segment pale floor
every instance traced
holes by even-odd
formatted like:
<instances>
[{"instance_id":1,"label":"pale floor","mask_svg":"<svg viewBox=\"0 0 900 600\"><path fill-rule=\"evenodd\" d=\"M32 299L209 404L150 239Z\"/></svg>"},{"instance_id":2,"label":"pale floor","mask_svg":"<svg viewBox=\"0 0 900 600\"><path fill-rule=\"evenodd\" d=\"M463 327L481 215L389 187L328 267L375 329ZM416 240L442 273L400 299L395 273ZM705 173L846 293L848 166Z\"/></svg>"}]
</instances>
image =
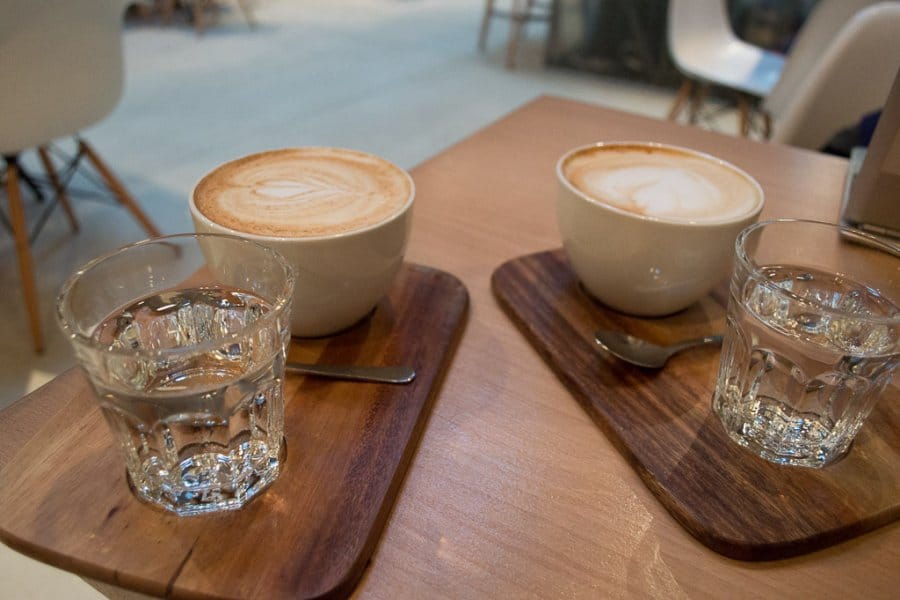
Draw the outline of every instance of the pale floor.
<instances>
[{"instance_id":1,"label":"pale floor","mask_svg":"<svg viewBox=\"0 0 900 600\"><path fill-rule=\"evenodd\" d=\"M165 234L191 230L186 200L194 181L217 164L246 153L284 146L325 145L356 148L382 155L408 169L538 95L548 93L657 117L664 116L672 99L672 91L541 66L541 25L530 27L517 70L509 71L502 66L507 23L499 19L493 23L487 55L475 49L483 2L477 0L256 0L257 28L249 30L233 2L227 0L215 24L201 39L184 23L163 27L152 21L128 25L125 35L127 80L124 95L113 114L84 133L121 178ZM32 352L10 236L1 237L0 306L0 408L9 404L74 364L73 356L54 323L54 297L66 277L86 260L144 236L124 211L105 200L85 198L75 203L83 231L72 236L60 210L53 214L33 247L47 348L42 356ZM63 598L75 600L104 597L79 578L32 561L0 545L0 599Z\"/></svg>"}]
</instances>

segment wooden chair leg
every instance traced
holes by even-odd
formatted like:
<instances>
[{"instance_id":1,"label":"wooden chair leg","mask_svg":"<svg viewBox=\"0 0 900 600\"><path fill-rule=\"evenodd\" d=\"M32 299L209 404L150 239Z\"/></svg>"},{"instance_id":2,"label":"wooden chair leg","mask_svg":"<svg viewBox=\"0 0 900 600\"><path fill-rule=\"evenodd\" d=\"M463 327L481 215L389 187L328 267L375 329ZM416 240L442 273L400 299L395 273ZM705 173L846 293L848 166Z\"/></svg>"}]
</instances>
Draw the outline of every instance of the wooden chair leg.
<instances>
[{"instance_id":1,"label":"wooden chair leg","mask_svg":"<svg viewBox=\"0 0 900 600\"><path fill-rule=\"evenodd\" d=\"M18 263L23 289L24 298L35 351L42 352L44 348L39 312L39 306L24 211L18 184L18 166L15 159L7 159L7 172L6 187L9 205L9 216L15 242Z\"/></svg>"},{"instance_id":2,"label":"wooden chair leg","mask_svg":"<svg viewBox=\"0 0 900 600\"><path fill-rule=\"evenodd\" d=\"M740 93L737 100L739 116L740 133L742 137L748 137L750 129L750 109L749 102L746 96Z\"/></svg>"},{"instance_id":3,"label":"wooden chair leg","mask_svg":"<svg viewBox=\"0 0 900 600\"><path fill-rule=\"evenodd\" d=\"M203 34L205 26L204 17L204 12L208 3L206 0L196 0L193 4L193 15L195 30L198 36Z\"/></svg>"},{"instance_id":4,"label":"wooden chair leg","mask_svg":"<svg viewBox=\"0 0 900 600\"><path fill-rule=\"evenodd\" d=\"M772 126L771 115L766 111L761 109L760 111L762 115L763 121L763 136L765 140L770 140L772 131Z\"/></svg>"},{"instance_id":5,"label":"wooden chair leg","mask_svg":"<svg viewBox=\"0 0 900 600\"><path fill-rule=\"evenodd\" d=\"M134 217L151 237L160 237L159 231L124 187L86 141L79 139L79 149L88 159L104 180L106 184L119 201Z\"/></svg>"},{"instance_id":6,"label":"wooden chair leg","mask_svg":"<svg viewBox=\"0 0 900 600\"><path fill-rule=\"evenodd\" d=\"M172 18L175 8L175 0L161 0L160 7L160 11L162 18L163 23L167 25L171 23Z\"/></svg>"},{"instance_id":7,"label":"wooden chair leg","mask_svg":"<svg viewBox=\"0 0 900 600\"><path fill-rule=\"evenodd\" d=\"M692 90L689 106L689 116L688 120L691 125L695 125L697 122L700 110L705 100L708 90L707 84L697 83Z\"/></svg>"},{"instance_id":8,"label":"wooden chair leg","mask_svg":"<svg viewBox=\"0 0 900 600\"><path fill-rule=\"evenodd\" d=\"M251 8L247 2L247 0L237 0L239 7L243 14L246 21L251 29L255 27L256 24L254 16Z\"/></svg>"},{"instance_id":9,"label":"wooden chair leg","mask_svg":"<svg viewBox=\"0 0 900 600\"><path fill-rule=\"evenodd\" d=\"M691 79L685 78L677 93L669 112L667 119L671 121L675 121L683 109L686 102L690 97L694 87L694 83Z\"/></svg>"},{"instance_id":10,"label":"wooden chair leg","mask_svg":"<svg viewBox=\"0 0 900 600\"><path fill-rule=\"evenodd\" d=\"M509 69L515 68L515 61L518 45L527 17L527 3L523 0L514 0L510 22L510 30L507 45L505 66Z\"/></svg>"},{"instance_id":11,"label":"wooden chair leg","mask_svg":"<svg viewBox=\"0 0 900 600\"><path fill-rule=\"evenodd\" d=\"M493 10L494 0L485 0L485 8L479 34L478 44L478 48L481 52L485 52L490 21L493 16Z\"/></svg>"},{"instance_id":12,"label":"wooden chair leg","mask_svg":"<svg viewBox=\"0 0 900 600\"><path fill-rule=\"evenodd\" d=\"M66 215L73 233L79 232L79 225L64 188L59 179L48 152L46 146L42 146L37 149L45 170L56 192L58 200Z\"/></svg>"}]
</instances>

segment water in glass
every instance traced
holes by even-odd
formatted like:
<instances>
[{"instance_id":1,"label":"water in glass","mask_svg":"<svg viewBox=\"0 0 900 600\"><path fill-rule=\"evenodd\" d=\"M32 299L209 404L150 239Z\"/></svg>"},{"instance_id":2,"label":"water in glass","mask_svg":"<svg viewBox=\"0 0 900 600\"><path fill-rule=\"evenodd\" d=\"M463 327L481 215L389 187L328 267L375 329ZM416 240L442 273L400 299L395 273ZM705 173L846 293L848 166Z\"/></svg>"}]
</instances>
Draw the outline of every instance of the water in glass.
<instances>
[{"instance_id":1,"label":"water in glass","mask_svg":"<svg viewBox=\"0 0 900 600\"><path fill-rule=\"evenodd\" d=\"M764 278L733 281L727 319L727 330L713 404L731 439L768 459L779 463L815 467L824 465L843 455L875 404L881 391L889 384L900 353L896 330L871 317L893 317L900 314L899 308L873 290L841 275L787 265L772 265L759 268Z\"/></svg>"},{"instance_id":2,"label":"water in glass","mask_svg":"<svg viewBox=\"0 0 900 600\"><path fill-rule=\"evenodd\" d=\"M203 287L170 291L145 297L109 316L94 332L94 339L113 350L103 356L105 368L93 370L102 410L122 446L130 479L137 496L181 514L193 514L239 507L277 478L282 447L284 350L288 336L275 325L253 328L254 322L271 308L265 300L249 292L221 287Z\"/></svg>"}]
</instances>

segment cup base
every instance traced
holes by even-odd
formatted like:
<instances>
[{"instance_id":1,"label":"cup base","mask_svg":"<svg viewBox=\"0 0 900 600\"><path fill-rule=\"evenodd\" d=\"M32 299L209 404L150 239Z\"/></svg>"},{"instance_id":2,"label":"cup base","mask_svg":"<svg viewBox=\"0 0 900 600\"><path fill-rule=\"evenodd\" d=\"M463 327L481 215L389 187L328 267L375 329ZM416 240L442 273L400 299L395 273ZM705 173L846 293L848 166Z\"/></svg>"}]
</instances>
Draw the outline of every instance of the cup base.
<instances>
[{"instance_id":1,"label":"cup base","mask_svg":"<svg viewBox=\"0 0 900 600\"><path fill-rule=\"evenodd\" d=\"M730 439L742 447L763 459L780 465L819 468L833 464L848 454L853 438L841 437L823 426L811 415L798 416L796 412L792 412L776 401L758 396L754 402L736 401L715 393L712 401L713 411L718 417Z\"/></svg>"},{"instance_id":2,"label":"cup base","mask_svg":"<svg viewBox=\"0 0 900 600\"><path fill-rule=\"evenodd\" d=\"M607 303L589 290L582 281L578 281L578 286L581 292L590 299L590 301L606 310L610 310L624 315L645 318L663 318L678 314L687 310L696 305L700 301L692 301L686 305L679 304L676 308L672 309L665 307L658 310L654 308L648 311L641 307L634 309L626 309Z\"/></svg>"},{"instance_id":3,"label":"cup base","mask_svg":"<svg viewBox=\"0 0 900 600\"><path fill-rule=\"evenodd\" d=\"M277 458L271 458L266 451L254 457L252 448L239 448L231 452L240 454L240 461L229 460L229 456L216 452L208 452L195 454L180 463L181 473L173 477L145 477L141 485L136 484L130 473L126 469L126 480L133 494L143 502L179 516L192 516L240 509L271 485L278 477L287 456L287 442L282 438Z\"/></svg>"},{"instance_id":4,"label":"cup base","mask_svg":"<svg viewBox=\"0 0 900 600\"><path fill-rule=\"evenodd\" d=\"M328 338L342 334L365 323L370 319L377 309L379 305L376 305L358 319L354 321L349 325L343 326L336 329L330 328L323 330L317 328L307 327L302 328L300 333L291 332L291 337L301 339L311 339L309 340Z\"/></svg>"},{"instance_id":5,"label":"cup base","mask_svg":"<svg viewBox=\"0 0 900 600\"><path fill-rule=\"evenodd\" d=\"M840 453L826 457L819 457L814 455L796 456L782 454L774 452L759 444L754 440L726 430L730 439L746 450L759 457L770 462L784 466L801 467L819 469L836 464L845 458L849 453L852 443L847 449Z\"/></svg>"}]
</instances>

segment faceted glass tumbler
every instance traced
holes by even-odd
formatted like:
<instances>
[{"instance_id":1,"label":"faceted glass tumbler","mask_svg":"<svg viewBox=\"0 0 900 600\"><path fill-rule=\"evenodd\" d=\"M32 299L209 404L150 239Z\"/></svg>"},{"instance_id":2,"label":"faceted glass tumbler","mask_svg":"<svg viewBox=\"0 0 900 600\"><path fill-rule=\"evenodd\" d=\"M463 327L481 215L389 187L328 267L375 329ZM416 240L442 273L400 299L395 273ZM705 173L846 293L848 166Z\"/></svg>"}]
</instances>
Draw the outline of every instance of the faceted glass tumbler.
<instances>
[{"instance_id":1,"label":"faceted glass tumbler","mask_svg":"<svg viewBox=\"0 0 900 600\"><path fill-rule=\"evenodd\" d=\"M844 455L881 396L898 393L891 381L900 353L900 246L838 225L808 221L780 220L759 223L745 229L736 240L736 262L731 282L724 343L712 406L732 440L762 457L779 464L822 467Z\"/></svg>"},{"instance_id":2,"label":"faceted glass tumbler","mask_svg":"<svg viewBox=\"0 0 900 600\"><path fill-rule=\"evenodd\" d=\"M88 263L65 283L57 302L58 320L96 392L103 413L122 452L131 487L138 498L181 516L239 508L276 480L283 457L284 365L289 336L289 316L294 280L291 268L278 253L254 242L231 236L187 234L157 238L131 245Z\"/></svg>"}]
</instances>

